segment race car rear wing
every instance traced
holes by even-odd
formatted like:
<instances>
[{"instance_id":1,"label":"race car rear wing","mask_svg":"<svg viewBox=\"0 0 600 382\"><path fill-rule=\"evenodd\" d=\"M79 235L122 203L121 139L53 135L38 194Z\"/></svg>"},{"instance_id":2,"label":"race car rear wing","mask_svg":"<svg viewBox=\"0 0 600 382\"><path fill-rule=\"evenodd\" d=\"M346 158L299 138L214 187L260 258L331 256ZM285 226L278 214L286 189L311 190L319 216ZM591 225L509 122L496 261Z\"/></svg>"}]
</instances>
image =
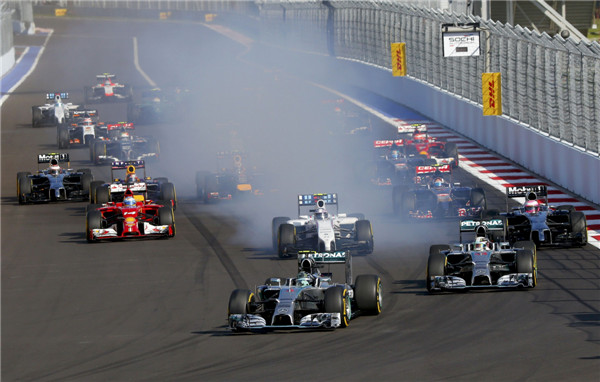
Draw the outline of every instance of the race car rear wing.
<instances>
[{"instance_id":1,"label":"race car rear wing","mask_svg":"<svg viewBox=\"0 0 600 382\"><path fill-rule=\"evenodd\" d=\"M134 161L120 161L112 162L111 167L112 170L121 170L126 169L131 165L135 167L136 169L141 168L145 168L145 161L143 160L138 160Z\"/></svg>"},{"instance_id":2,"label":"race car rear wing","mask_svg":"<svg viewBox=\"0 0 600 382\"><path fill-rule=\"evenodd\" d=\"M388 148L394 146L403 146L404 144L404 140L402 139L399 139L395 140L375 140L374 143L374 148Z\"/></svg>"},{"instance_id":3,"label":"race car rear wing","mask_svg":"<svg viewBox=\"0 0 600 382\"><path fill-rule=\"evenodd\" d=\"M398 133L409 133L426 132L427 128L425 124L412 124L408 125L403 123L401 123L397 125L397 129Z\"/></svg>"},{"instance_id":4,"label":"race car rear wing","mask_svg":"<svg viewBox=\"0 0 600 382\"><path fill-rule=\"evenodd\" d=\"M70 162L69 154L67 153L47 153L45 154L39 154L38 157L38 164L45 163L50 163L53 158L59 162Z\"/></svg>"},{"instance_id":5,"label":"race car rear wing","mask_svg":"<svg viewBox=\"0 0 600 382\"><path fill-rule=\"evenodd\" d=\"M352 257L349 251L322 252L310 251L298 251L298 271L305 271L310 273L314 273L314 268L319 268L326 265L329 266L333 264L345 264L345 280L348 285L352 284ZM331 276L331 272L324 272L323 275Z\"/></svg>"},{"instance_id":6,"label":"race car rear wing","mask_svg":"<svg viewBox=\"0 0 600 382\"><path fill-rule=\"evenodd\" d=\"M503 232L505 237L506 228L505 221L501 218L493 217L488 219L474 219L464 220L460 221L460 241L462 244L462 234L466 232L472 232L479 236L489 237L489 233L493 231L498 232Z\"/></svg>"},{"instance_id":7,"label":"race car rear wing","mask_svg":"<svg viewBox=\"0 0 600 382\"><path fill-rule=\"evenodd\" d=\"M46 96L46 100L54 100L57 96L61 98L59 99L69 99L69 94L65 92L55 92L53 93L47 93Z\"/></svg>"},{"instance_id":8,"label":"race car rear wing","mask_svg":"<svg viewBox=\"0 0 600 382\"><path fill-rule=\"evenodd\" d=\"M416 166L415 170L416 174L416 175L433 174L439 173L443 174L446 173L451 174L451 167L448 163L443 165L428 165Z\"/></svg>"},{"instance_id":9,"label":"race car rear wing","mask_svg":"<svg viewBox=\"0 0 600 382\"><path fill-rule=\"evenodd\" d=\"M98 116L98 114L97 110L87 109L78 109L80 110L75 110L71 112L71 116L74 118L93 118Z\"/></svg>"},{"instance_id":10,"label":"race car rear wing","mask_svg":"<svg viewBox=\"0 0 600 382\"><path fill-rule=\"evenodd\" d=\"M506 208L508 211L508 201L509 199L521 197L527 200L537 200L543 204L547 204L547 198L548 194L546 185L533 185L529 186L506 187Z\"/></svg>"},{"instance_id":11,"label":"race car rear wing","mask_svg":"<svg viewBox=\"0 0 600 382\"><path fill-rule=\"evenodd\" d=\"M334 205L336 210L334 214L337 214L338 202L337 193L317 193L313 194L304 194L298 195L298 216L302 215L301 211L303 207L313 207L324 208L328 205ZM309 212L313 212L312 208Z\"/></svg>"},{"instance_id":12,"label":"race car rear wing","mask_svg":"<svg viewBox=\"0 0 600 382\"><path fill-rule=\"evenodd\" d=\"M117 75L106 73L102 73L104 74L96 75L97 80L98 79L106 79L115 78L116 76Z\"/></svg>"},{"instance_id":13,"label":"race car rear wing","mask_svg":"<svg viewBox=\"0 0 600 382\"><path fill-rule=\"evenodd\" d=\"M110 131L118 129L125 129L132 130L134 129L134 125L133 123L123 122L120 122L116 123L112 123L107 125L107 130Z\"/></svg>"}]
</instances>

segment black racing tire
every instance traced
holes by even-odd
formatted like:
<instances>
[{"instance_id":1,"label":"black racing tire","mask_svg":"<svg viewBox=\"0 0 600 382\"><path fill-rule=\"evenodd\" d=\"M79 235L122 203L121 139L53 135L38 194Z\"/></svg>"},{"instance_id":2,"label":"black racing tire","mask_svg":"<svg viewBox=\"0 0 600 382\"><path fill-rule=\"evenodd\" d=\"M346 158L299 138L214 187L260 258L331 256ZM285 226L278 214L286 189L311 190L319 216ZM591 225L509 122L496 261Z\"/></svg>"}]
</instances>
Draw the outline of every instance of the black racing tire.
<instances>
[{"instance_id":1,"label":"black racing tire","mask_svg":"<svg viewBox=\"0 0 600 382\"><path fill-rule=\"evenodd\" d=\"M470 206L473 207L480 207L484 210L488 209L487 208L487 204L486 197L484 190L481 188L473 188L472 190L471 188L470 201Z\"/></svg>"},{"instance_id":2,"label":"black racing tire","mask_svg":"<svg viewBox=\"0 0 600 382\"><path fill-rule=\"evenodd\" d=\"M334 286L325 290L324 297L324 309L325 313L340 313L341 319L341 327L344 328L348 326L351 318L351 305L349 300L347 291L344 287L340 286Z\"/></svg>"},{"instance_id":3,"label":"black racing tire","mask_svg":"<svg viewBox=\"0 0 600 382\"><path fill-rule=\"evenodd\" d=\"M235 289L231 294L229 299L228 308L228 316L234 314L246 314L250 313L250 304L255 301L255 296L253 292L249 290L243 289Z\"/></svg>"},{"instance_id":4,"label":"black racing tire","mask_svg":"<svg viewBox=\"0 0 600 382\"><path fill-rule=\"evenodd\" d=\"M95 204L91 203L86 205L86 213L90 211L95 210L102 207L102 205L100 204Z\"/></svg>"},{"instance_id":5,"label":"black racing tire","mask_svg":"<svg viewBox=\"0 0 600 382\"><path fill-rule=\"evenodd\" d=\"M291 219L288 217L276 217L272 219L272 242L273 248L274 250L278 250L278 237L279 227L280 225L285 223Z\"/></svg>"},{"instance_id":6,"label":"black racing tire","mask_svg":"<svg viewBox=\"0 0 600 382\"><path fill-rule=\"evenodd\" d=\"M131 102L128 104L127 113L127 118L129 122L137 123L141 123L141 111L139 106Z\"/></svg>"},{"instance_id":7,"label":"black racing tire","mask_svg":"<svg viewBox=\"0 0 600 382\"><path fill-rule=\"evenodd\" d=\"M219 190L219 182L217 177L216 174L209 174L205 177L204 190L204 202L207 204L212 202L216 202L217 200L210 198L209 197L210 194L214 192L218 192Z\"/></svg>"},{"instance_id":8,"label":"black racing tire","mask_svg":"<svg viewBox=\"0 0 600 382\"><path fill-rule=\"evenodd\" d=\"M94 239L91 233L91 229L98 229L102 228L102 220L103 220L101 212L96 210L91 210L86 213L86 238L88 242L93 242Z\"/></svg>"},{"instance_id":9,"label":"black racing tire","mask_svg":"<svg viewBox=\"0 0 600 382\"><path fill-rule=\"evenodd\" d=\"M279 226L278 233L278 254L280 258L288 257L287 251L289 248L295 246L295 228L293 224L284 223Z\"/></svg>"},{"instance_id":10,"label":"black racing tire","mask_svg":"<svg viewBox=\"0 0 600 382\"><path fill-rule=\"evenodd\" d=\"M96 197L96 191L98 187L106 183L102 180L95 180L90 183L89 190L89 199L90 203L95 203Z\"/></svg>"},{"instance_id":11,"label":"black racing tire","mask_svg":"<svg viewBox=\"0 0 600 382\"><path fill-rule=\"evenodd\" d=\"M95 196L94 203L97 204L104 204L109 203L111 198L110 195L110 191L108 186L100 186L96 188L95 192Z\"/></svg>"},{"instance_id":12,"label":"black racing tire","mask_svg":"<svg viewBox=\"0 0 600 382\"><path fill-rule=\"evenodd\" d=\"M160 156L160 145L158 140L152 137L148 137L147 140L147 147L148 153L154 153L158 156Z\"/></svg>"},{"instance_id":13,"label":"black racing tire","mask_svg":"<svg viewBox=\"0 0 600 382\"><path fill-rule=\"evenodd\" d=\"M38 127L42 118L42 113L38 106L32 106L32 127Z\"/></svg>"},{"instance_id":14,"label":"black racing tire","mask_svg":"<svg viewBox=\"0 0 600 382\"><path fill-rule=\"evenodd\" d=\"M93 152L94 158L93 156L92 162L96 164L100 164L101 162L99 155L106 155L107 153L107 149L106 142L101 140L98 140L94 142L93 148Z\"/></svg>"},{"instance_id":15,"label":"black racing tire","mask_svg":"<svg viewBox=\"0 0 600 382\"><path fill-rule=\"evenodd\" d=\"M560 205L556 207L556 210L565 210L570 212L575 211L576 211L574 206L572 205Z\"/></svg>"},{"instance_id":16,"label":"black racing tire","mask_svg":"<svg viewBox=\"0 0 600 382\"><path fill-rule=\"evenodd\" d=\"M159 207L158 212L159 225L167 225L171 226L173 231L172 235L170 235L171 237L175 236L175 222L174 217L173 210L171 207L167 206L162 206L164 207Z\"/></svg>"},{"instance_id":17,"label":"black racing tire","mask_svg":"<svg viewBox=\"0 0 600 382\"><path fill-rule=\"evenodd\" d=\"M91 184L93 180L93 175L89 172L84 172L81 176L80 178L81 182L82 190L89 195L90 191Z\"/></svg>"},{"instance_id":18,"label":"black racing tire","mask_svg":"<svg viewBox=\"0 0 600 382\"><path fill-rule=\"evenodd\" d=\"M363 313L377 315L381 313L382 309L382 294L381 278L376 275L360 275L356 277L354 289L354 295L358 309Z\"/></svg>"},{"instance_id":19,"label":"black racing tire","mask_svg":"<svg viewBox=\"0 0 600 382\"><path fill-rule=\"evenodd\" d=\"M176 194L175 187L173 183L167 182L160 184L160 188L159 199L162 200L172 200L173 210L176 210L177 204L177 199Z\"/></svg>"},{"instance_id":20,"label":"black racing tire","mask_svg":"<svg viewBox=\"0 0 600 382\"><path fill-rule=\"evenodd\" d=\"M17 175L17 196L19 204L27 204L27 195L31 193L32 189L32 182L30 178L29 179L30 172L18 172Z\"/></svg>"},{"instance_id":21,"label":"black racing tire","mask_svg":"<svg viewBox=\"0 0 600 382\"><path fill-rule=\"evenodd\" d=\"M94 152L96 142L97 142L94 137L92 140L91 138L89 145L88 144L90 162L95 163L95 150Z\"/></svg>"},{"instance_id":22,"label":"black racing tire","mask_svg":"<svg viewBox=\"0 0 600 382\"><path fill-rule=\"evenodd\" d=\"M531 252L534 256L535 257L537 253L536 244L532 241L517 241L511 246L514 248L519 249L523 249L531 251Z\"/></svg>"},{"instance_id":23,"label":"black racing tire","mask_svg":"<svg viewBox=\"0 0 600 382\"><path fill-rule=\"evenodd\" d=\"M444 149L446 157L449 157L454 158L454 161L451 166L455 168L459 166L459 160L458 151L456 143L452 142L447 142L445 145Z\"/></svg>"},{"instance_id":24,"label":"black racing tire","mask_svg":"<svg viewBox=\"0 0 600 382\"><path fill-rule=\"evenodd\" d=\"M449 250L450 246L446 244L439 245L434 245L430 246L429 255L427 264L426 275L426 288L429 293L433 293L432 284L432 278L435 276L444 276L446 273L446 255L442 253L442 251Z\"/></svg>"},{"instance_id":25,"label":"black racing tire","mask_svg":"<svg viewBox=\"0 0 600 382\"><path fill-rule=\"evenodd\" d=\"M360 243L361 242L365 242L366 246L361 252L365 254L369 254L373 252L374 247L374 243L372 226L369 220L359 220L355 222L355 240Z\"/></svg>"},{"instance_id":26,"label":"black racing tire","mask_svg":"<svg viewBox=\"0 0 600 382\"><path fill-rule=\"evenodd\" d=\"M133 100L133 90L131 86L129 85L124 85L123 90L123 94L125 97L123 100L123 102L131 103Z\"/></svg>"},{"instance_id":27,"label":"black racing tire","mask_svg":"<svg viewBox=\"0 0 600 382\"><path fill-rule=\"evenodd\" d=\"M63 124L59 124L57 128L57 138L58 148L61 149L68 149L70 145L70 140L69 131L67 126Z\"/></svg>"},{"instance_id":28,"label":"black racing tire","mask_svg":"<svg viewBox=\"0 0 600 382\"><path fill-rule=\"evenodd\" d=\"M533 253L529 250L525 249L526 250L517 250L516 261L516 269L517 273L531 273L533 276L533 287L537 286L537 273L535 257Z\"/></svg>"},{"instance_id":29,"label":"black racing tire","mask_svg":"<svg viewBox=\"0 0 600 382\"><path fill-rule=\"evenodd\" d=\"M570 212L571 232L574 234L581 234L581 238L578 245L583 246L587 244L587 221L585 216L583 212L575 211Z\"/></svg>"}]
</instances>

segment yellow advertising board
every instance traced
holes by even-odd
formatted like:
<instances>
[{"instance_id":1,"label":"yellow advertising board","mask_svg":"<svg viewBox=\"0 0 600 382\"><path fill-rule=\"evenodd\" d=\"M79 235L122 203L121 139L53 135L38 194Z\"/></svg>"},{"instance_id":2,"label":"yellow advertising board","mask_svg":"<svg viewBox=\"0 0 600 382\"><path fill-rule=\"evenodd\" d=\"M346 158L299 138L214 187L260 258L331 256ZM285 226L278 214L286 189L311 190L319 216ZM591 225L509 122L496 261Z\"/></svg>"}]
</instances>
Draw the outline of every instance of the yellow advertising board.
<instances>
[{"instance_id":1,"label":"yellow advertising board","mask_svg":"<svg viewBox=\"0 0 600 382\"><path fill-rule=\"evenodd\" d=\"M501 81L501 73L482 73L482 92L483 114L484 116L491 115L502 115Z\"/></svg>"},{"instance_id":2,"label":"yellow advertising board","mask_svg":"<svg viewBox=\"0 0 600 382\"><path fill-rule=\"evenodd\" d=\"M208 13L206 14L205 15L205 22L213 22L217 15L218 14Z\"/></svg>"},{"instance_id":3,"label":"yellow advertising board","mask_svg":"<svg viewBox=\"0 0 600 382\"><path fill-rule=\"evenodd\" d=\"M65 16L67 13L67 9L63 8L56 8L55 11L55 16L60 17Z\"/></svg>"},{"instance_id":4,"label":"yellow advertising board","mask_svg":"<svg viewBox=\"0 0 600 382\"><path fill-rule=\"evenodd\" d=\"M392 66L393 76L406 76L406 58L405 43L391 43L391 50Z\"/></svg>"}]
</instances>

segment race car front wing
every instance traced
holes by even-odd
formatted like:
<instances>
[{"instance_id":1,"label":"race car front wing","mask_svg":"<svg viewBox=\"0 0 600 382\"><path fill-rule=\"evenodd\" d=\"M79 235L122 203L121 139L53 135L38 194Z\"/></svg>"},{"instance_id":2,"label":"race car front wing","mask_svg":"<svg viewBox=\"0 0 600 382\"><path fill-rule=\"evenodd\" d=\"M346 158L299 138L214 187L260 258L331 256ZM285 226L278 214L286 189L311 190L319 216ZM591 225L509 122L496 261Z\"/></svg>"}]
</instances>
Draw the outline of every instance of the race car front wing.
<instances>
[{"instance_id":1,"label":"race car front wing","mask_svg":"<svg viewBox=\"0 0 600 382\"><path fill-rule=\"evenodd\" d=\"M462 278L454 276L436 276L431 280L427 281L432 284L432 290L442 291L443 290L453 290L476 289L503 288L534 288L534 279L532 273L515 273L501 276L494 285L467 285L465 280Z\"/></svg>"},{"instance_id":2,"label":"race car front wing","mask_svg":"<svg viewBox=\"0 0 600 382\"><path fill-rule=\"evenodd\" d=\"M341 313L315 313L302 317L299 325L268 325L265 319L259 315L249 314L233 314L228 317L229 329L235 331L269 330L286 329L333 329L339 327L341 324Z\"/></svg>"}]
</instances>

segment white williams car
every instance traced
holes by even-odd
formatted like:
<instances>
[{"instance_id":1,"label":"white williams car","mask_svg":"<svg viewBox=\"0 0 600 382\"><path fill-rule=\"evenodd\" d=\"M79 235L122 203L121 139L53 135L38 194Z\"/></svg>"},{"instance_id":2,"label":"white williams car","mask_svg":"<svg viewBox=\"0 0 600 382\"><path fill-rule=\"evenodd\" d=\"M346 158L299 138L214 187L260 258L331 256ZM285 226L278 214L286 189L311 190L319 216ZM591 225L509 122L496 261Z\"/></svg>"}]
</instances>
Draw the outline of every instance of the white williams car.
<instances>
[{"instance_id":1,"label":"white williams car","mask_svg":"<svg viewBox=\"0 0 600 382\"><path fill-rule=\"evenodd\" d=\"M292 219L288 217L275 217L272 222L272 228L273 246L278 252L279 257L287 257L295 255L299 250L314 250L320 252L342 250L352 250L367 254L372 253L374 244L372 227L369 220L365 220L363 214L339 214L337 210L338 204L337 193L323 193L321 194L306 194L298 195L298 219ZM334 213L329 212L326 207L335 207Z\"/></svg>"},{"instance_id":2,"label":"white williams car","mask_svg":"<svg viewBox=\"0 0 600 382\"><path fill-rule=\"evenodd\" d=\"M46 100L50 101L51 100L54 102L43 105L32 106L32 127L35 127L47 125L58 125L66 123L69 118L70 118L72 110L76 110L79 106L71 103L65 103L62 101L69 98L67 93L55 92L57 93L46 93Z\"/></svg>"}]
</instances>

